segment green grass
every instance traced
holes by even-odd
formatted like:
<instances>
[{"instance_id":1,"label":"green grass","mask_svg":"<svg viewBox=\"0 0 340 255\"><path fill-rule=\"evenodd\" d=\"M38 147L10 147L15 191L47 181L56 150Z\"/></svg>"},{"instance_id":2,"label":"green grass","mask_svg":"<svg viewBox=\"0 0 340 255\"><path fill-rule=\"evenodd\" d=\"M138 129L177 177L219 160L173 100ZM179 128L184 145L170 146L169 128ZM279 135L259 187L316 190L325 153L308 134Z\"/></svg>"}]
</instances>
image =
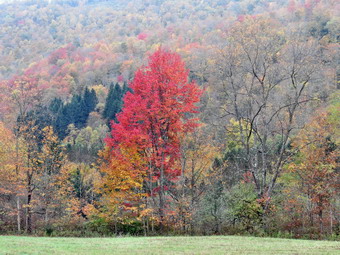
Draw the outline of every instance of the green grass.
<instances>
[{"instance_id":1,"label":"green grass","mask_svg":"<svg viewBox=\"0 0 340 255\"><path fill-rule=\"evenodd\" d=\"M96 255L119 254L209 254L273 254L336 254L340 254L340 242L284 239L247 237L228 236L192 237L135 237L113 238L59 238L37 237L0 236L0 254L63 254L92 254Z\"/></svg>"}]
</instances>

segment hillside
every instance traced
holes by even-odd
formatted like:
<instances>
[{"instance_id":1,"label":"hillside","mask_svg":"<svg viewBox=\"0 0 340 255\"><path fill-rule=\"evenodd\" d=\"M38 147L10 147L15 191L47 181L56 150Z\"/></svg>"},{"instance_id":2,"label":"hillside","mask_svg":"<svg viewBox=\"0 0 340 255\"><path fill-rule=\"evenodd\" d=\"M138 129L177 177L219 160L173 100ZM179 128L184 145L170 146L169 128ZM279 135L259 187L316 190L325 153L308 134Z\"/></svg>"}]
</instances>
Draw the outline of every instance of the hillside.
<instances>
[{"instance_id":1,"label":"hillside","mask_svg":"<svg viewBox=\"0 0 340 255\"><path fill-rule=\"evenodd\" d=\"M133 0L30 0L14 1L6 0L0 2L0 233L20 233L84 235L89 232L96 235L173 233L188 234L249 234L276 235L280 233L299 238L338 238L340 229L339 206L339 40L340 22L338 1L332 0Z\"/></svg>"}]
</instances>

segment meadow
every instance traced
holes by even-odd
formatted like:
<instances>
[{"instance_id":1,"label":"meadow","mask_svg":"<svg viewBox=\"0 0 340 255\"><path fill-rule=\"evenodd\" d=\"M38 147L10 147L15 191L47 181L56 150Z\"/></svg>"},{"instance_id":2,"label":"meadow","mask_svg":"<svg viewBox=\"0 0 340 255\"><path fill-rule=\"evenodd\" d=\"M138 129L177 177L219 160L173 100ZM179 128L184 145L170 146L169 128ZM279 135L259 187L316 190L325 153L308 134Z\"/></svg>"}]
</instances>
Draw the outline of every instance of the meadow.
<instances>
[{"instance_id":1,"label":"meadow","mask_svg":"<svg viewBox=\"0 0 340 255\"><path fill-rule=\"evenodd\" d=\"M217 236L185 237L133 237L111 238L61 238L39 237L7 236L0 236L0 255L29 254L93 254L97 255L104 254L200 254L236 254L240 255L245 254L308 254L340 254L340 242L330 241L299 240L271 238L248 237L232 236Z\"/></svg>"}]
</instances>

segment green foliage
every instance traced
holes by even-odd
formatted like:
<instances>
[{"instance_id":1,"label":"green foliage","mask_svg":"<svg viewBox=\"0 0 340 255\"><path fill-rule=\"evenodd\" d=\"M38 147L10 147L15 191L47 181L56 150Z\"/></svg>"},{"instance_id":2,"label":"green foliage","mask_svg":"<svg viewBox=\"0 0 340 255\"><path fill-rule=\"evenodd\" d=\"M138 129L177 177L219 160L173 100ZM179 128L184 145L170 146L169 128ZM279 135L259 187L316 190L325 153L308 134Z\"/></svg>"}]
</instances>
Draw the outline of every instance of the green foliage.
<instances>
[{"instance_id":1,"label":"green foliage","mask_svg":"<svg viewBox=\"0 0 340 255\"><path fill-rule=\"evenodd\" d=\"M209 185L209 187L205 194L201 203L199 212L193 217L198 218L194 220L200 225L201 230L198 231L204 234L216 234L221 233L221 227L225 221L223 213L225 209L225 198L223 182L221 180L221 176L217 176L218 180L212 181L213 185Z\"/></svg>"},{"instance_id":2,"label":"green foliage","mask_svg":"<svg viewBox=\"0 0 340 255\"><path fill-rule=\"evenodd\" d=\"M103 236L124 235L131 235L135 236L142 235L144 232L143 223L140 221L132 219L123 220L123 221L114 222L102 217L97 216L93 216L89 221L84 224L86 231L97 233Z\"/></svg>"},{"instance_id":3,"label":"green foliage","mask_svg":"<svg viewBox=\"0 0 340 255\"><path fill-rule=\"evenodd\" d=\"M264 212L262 207L257 199L257 195L254 191L253 184L245 183L234 186L231 191L226 194L226 199L227 209L225 212L226 216L233 225L241 230L249 233L253 233L261 226L262 222L262 217Z\"/></svg>"},{"instance_id":4,"label":"green foliage","mask_svg":"<svg viewBox=\"0 0 340 255\"><path fill-rule=\"evenodd\" d=\"M86 86L83 98L84 105L85 107L85 111L89 113L95 110L96 106L98 103L98 101L95 90L93 89L91 89L91 92Z\"/></svg>"},{"instance_id":5,"label":"green foliage","mask_svg":"<svg viewBox=\"0 0 340 255\"><path fill-rule=\"evenodd\" d=\"M112 235L114 230L110 224L106 219L96 216L94 217L92 217L87 223L86 221L85 227L87 231L97 233L105 236Z\"/></svg>"},{"instance_id":6,"label":"green foliage","mask_svg":"<svg viewBox=\"0 0 340 255\"><path fill-rule=\"evenodd\" d=\"M85 127L90 113L95 110L95 108L98 102L97 98L96 93L93 89L90 91L86 88L83 96L77 95L73 95L71 102L66 104L61 107L60 100L56 99L51 103L50 107L57 115L56 121L55 123L55 127L60 139L64 139L68 133L68 125L73 124L79 129Z\"/></svg>"},{"instance_id":7,"label":"green foliage","mask_svg":"<svg viewBox=\"0 0 340 255\"><path fill-rule=\"evenodd\" d=\"M98 194L95 193L93 189L94 189L94 184L93 184L99 177L97 173L95 168L91 168L89 165L85 164L78 164L80 165L75 165L73 169L71 171L69 177L70 184L72 185L72 188L74 196L80 200L82 204L93 203L94 200L97 199Z\"/></svg>"},{"instance_id":8,"label":"green foliage","mask_svg":"<svg viewBox=\"0 0 340 255\"><path fill-rule=\"evenodd\" d=\"M67 151L69 156L69 159L74 162L78 162L93 163L97 160L98 156L98 151L102 150L104 146L104 140L107 136L108 128L105 124L101 124L97 127L93 128L89 126L82 129L77 129L72 123L68 129L68 136L64 140L67 147Z\"/></svg>"},{"instance_id":9,"label":"green foliage","mask_svg":"<svg viewBox=\"0 0 340 255\"><path fill-rule=\"evenodd\" d=\"M117 232L118 234L129 235L134 235L134 236L138 235L142 235L144 232L143 224L141 221L135 220L127 220L127 221L117 224Z\"/></svg>"},{"instance_id":10,"label":"green foliage","mask_svg":"<svg viewBox=\"0 0 340 255\"><path fill-rule=\"evenodd\" d=\"M114 86L113 82L110 87L108 95L106 101L105 107L103 112L103 116L108 122L109 124L113 119L113 121L117 121L116 116L121 110L122 109L123 101L123 97L128 90L128 86L124 83L123 89L117 82Z\"/></svg>"}]
</instances>

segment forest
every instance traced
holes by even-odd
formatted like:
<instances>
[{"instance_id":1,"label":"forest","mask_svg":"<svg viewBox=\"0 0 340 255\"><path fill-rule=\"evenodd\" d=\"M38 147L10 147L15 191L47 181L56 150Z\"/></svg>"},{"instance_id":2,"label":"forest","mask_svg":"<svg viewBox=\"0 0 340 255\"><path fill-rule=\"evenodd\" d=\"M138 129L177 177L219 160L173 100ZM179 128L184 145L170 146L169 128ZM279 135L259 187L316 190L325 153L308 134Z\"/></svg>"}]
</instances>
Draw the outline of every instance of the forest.
<instances>
[{"instance_id":1,"label":"forest","mask_svg":"<svg viewBox=\"0 0 340 255\"><path fill-rule=\"evenodd\" d=\"M340 2L334 0L31 0L0 0L0 234L74 237L184 235L245 235L292 238L340 240L340 68L339 64L340 18Z\"/></svg>"}]
</instances>

